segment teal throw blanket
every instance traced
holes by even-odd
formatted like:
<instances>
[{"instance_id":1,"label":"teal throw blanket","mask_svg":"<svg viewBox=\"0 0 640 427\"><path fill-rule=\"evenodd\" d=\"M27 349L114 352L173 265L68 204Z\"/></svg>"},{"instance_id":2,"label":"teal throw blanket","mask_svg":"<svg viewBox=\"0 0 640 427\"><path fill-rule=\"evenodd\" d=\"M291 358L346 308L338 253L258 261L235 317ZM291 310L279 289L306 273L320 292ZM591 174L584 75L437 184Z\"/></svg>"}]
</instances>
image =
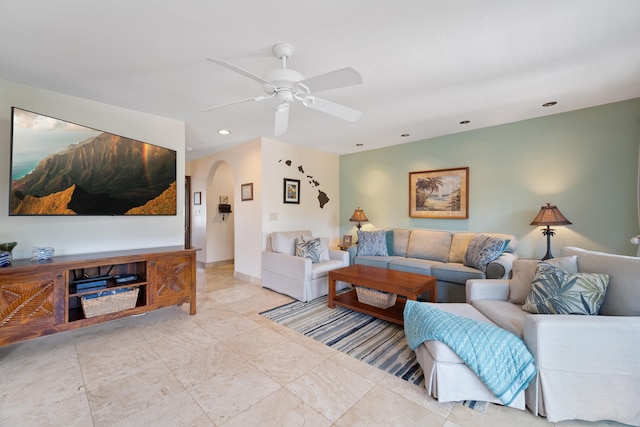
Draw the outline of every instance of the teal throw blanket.
<instances>
[{"instance_id":1,"label":"teal throw blanket","mask_svg":"<svg viewBox=\"0 0 640 427\"><path fill-rule=\"evenodd\" d=\"M525 389L536 373L533 356L519 337L497 326L443 311L433 306L408 299L404 311L404 328L409 347L414 350L423 342L431 340L441 341L452 349L458 356L499 399L505 405L509 405L518 394Z\"/></svg>"}]
</instances>

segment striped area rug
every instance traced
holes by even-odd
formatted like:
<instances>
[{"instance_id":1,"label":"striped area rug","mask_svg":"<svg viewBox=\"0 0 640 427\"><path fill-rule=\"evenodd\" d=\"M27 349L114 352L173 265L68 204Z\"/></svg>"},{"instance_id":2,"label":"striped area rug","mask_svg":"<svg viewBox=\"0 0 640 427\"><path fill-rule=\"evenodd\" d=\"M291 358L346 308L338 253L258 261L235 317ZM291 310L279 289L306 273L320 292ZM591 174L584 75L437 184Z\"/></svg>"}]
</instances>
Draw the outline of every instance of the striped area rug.
<instances>
[{"instance_id":1,"label":"striped area rug","mask_svg":"<svg viewBox=\"0 0 640 427\"><path fill-rule=\"evenodd\" d=\"M424 376L413 351L409 349L401 326L341 307L330 309L327 305L327 296L306 303L297 301L260 313L261 315L351 356L417 385L424 386Z\"/></svg>"},{"instance_id":2,"label":"striped area rug","mask_svg":"<svg viewBox=\"0 0 640 427\"><path fill-rule=\"evenodd\" d=\"M406 341L403 327L371 316L338 306L333 309L328 308L326 295L306 303L297 301L259 313L261 315L373 366L419 386L424 388L424 376L420 366L416 360L414 351L410 350ZM472 401L464 401L459 403L477 412L484 413L488 407L488 402Z\"/></svg>"}]
</instances>

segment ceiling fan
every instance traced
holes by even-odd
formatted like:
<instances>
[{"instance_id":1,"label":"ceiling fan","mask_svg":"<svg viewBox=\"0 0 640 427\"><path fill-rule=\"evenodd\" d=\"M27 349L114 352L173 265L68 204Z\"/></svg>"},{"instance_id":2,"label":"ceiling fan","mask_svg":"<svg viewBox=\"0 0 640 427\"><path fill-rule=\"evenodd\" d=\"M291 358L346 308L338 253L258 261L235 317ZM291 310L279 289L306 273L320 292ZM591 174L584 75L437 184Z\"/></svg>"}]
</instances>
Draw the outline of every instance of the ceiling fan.
<instances>
[{"instance_id":1,"label":"ceiling fan","mask_svg":"<svg viewBox=\"0 0 640 427\"><path fill-rule=\"evenodd\" d=\"M306 107L352 122L357 121L361 116L361 112L315 96L311 93L355 85L362 84L362 77L357 71L349 67L307 78L297 71L287 68L287 61L291 56L294 49L292 45L284 43L280 43L273 46L273 54L281 60L282 68L271 70L263 78L223 60L206 58L211 62L243 75L262 84L266 94L206 108L199 111L203 112L246 102L259 101L275 98L279 101L275 114L275 124L274 135L281 135L287 132L290 104L298 100Z\"/></svg>"}]
</instances>

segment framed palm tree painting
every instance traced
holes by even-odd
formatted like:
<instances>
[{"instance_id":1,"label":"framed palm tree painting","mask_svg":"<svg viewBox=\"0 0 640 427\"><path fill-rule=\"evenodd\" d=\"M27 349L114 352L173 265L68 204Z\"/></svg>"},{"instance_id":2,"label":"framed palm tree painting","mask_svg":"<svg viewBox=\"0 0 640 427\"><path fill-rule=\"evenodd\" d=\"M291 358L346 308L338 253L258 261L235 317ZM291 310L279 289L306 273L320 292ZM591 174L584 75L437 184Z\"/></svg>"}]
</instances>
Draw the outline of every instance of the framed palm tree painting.
<instances>
[{"instance_id":1,"label":"framed palm tree painting","mask_svg":"<svg viewBox=\"0 0 640 427\"><path fill-rule=\"evenodd\" d=\"M468 219L468 199L469 167L461 168L414 172L409 172L409 216L416 218Z\"/></svg>"}]
</instances>

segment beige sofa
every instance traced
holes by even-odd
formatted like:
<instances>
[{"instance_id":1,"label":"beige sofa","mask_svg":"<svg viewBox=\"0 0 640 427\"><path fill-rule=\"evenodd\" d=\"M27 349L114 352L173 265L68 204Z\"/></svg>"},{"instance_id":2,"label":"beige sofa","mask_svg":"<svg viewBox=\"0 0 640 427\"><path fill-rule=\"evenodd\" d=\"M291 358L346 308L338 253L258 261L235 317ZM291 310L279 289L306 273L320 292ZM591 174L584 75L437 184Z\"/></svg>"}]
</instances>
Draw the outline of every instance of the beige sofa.
<instances>
[{"instance_id":1,"label":"beige sofa","mask_svg":"<svg viewBox=\"0 0 640 427\"><path fill-rule=\"evenodd\" d=\"M514 236L507 234L491 233L457 232L423 229L394 229L385 231L389 234L387 238L388 256L381 256L359 255L357 245L349 247L350 264L359 264L434 276L437 278L437 287L438 302L465 302L465 285L468 279L500 278L509 278L513 262L517 257L516 253L518 242ZM477 233L510 241L501 255L486 266L486 272L464 265L465 254L472 239Z\"/></svg>"},{"instance_id":2,"label":"beige sofa","mask_svg":"<svg viewBox=\"0 0 640 427\"><path fill-rule=\"evenodd\" d=\"M312 263L311 259L295 255L296 245L296 238L302 237L306 240L314 239L310 230L297 230L299 231L275 232L270 234L267 239L266 250L262 252L261 281L263 287L268 288L280 293L288 295L300 301L306 302L328 294L328 272L335 269L349 266L349 257L347 252L328 248L328 238L320 238L322 250L326 253L324 262ZM337 290L344 289L350 285L338 281Z\"/></svg>"},{"instance_id":3,"label":"beige sofa","mask_svg":"<svg viewBox=\"0 0 640 427\"><path fill-rule=\"evenodd\" d=\"M470 280L466 286L468 304L439 304L438 307L465 316L492 323L521 336L533 356L538 373L525 392L526 405L534 414L546 416L552 422L575 419L590 421L612 420L633 425L640 425L640 310L640 258L594 252L572 247L564 247L557 262L575 257L578 272L603 273L609 275L609 283L598 315L532 314L521 309L531 286L538 260L518 260L514 263L513 278L509 280ZM443 401L464 399L496 401L493 395L445 344L427 341L416 349L417 358L425 373L425 384L429 393ZM522 408L522 399L512 405Z\"/></svg>"}]
</instances>

